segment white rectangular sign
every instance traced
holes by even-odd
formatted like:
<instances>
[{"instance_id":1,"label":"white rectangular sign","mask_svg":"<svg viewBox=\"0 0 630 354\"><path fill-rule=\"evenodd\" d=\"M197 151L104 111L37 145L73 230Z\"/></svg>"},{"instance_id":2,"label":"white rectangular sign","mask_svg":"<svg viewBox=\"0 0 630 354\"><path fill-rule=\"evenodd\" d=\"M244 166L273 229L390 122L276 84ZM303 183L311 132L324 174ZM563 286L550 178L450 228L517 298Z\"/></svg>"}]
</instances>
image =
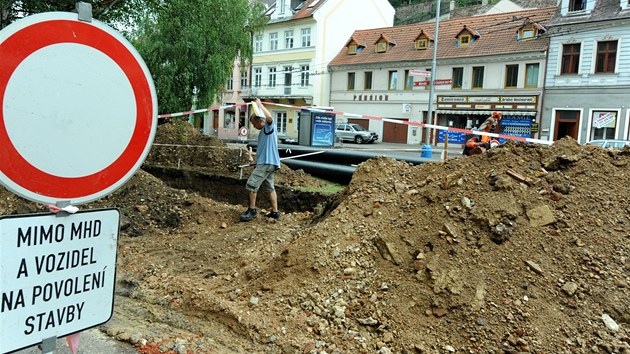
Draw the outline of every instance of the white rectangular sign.
<instances>
[{"instance_id":1,"label":"white rectangular sign","mask_svg":"<svg viewBox=\"0 0 630 354\"><path fill-rule=\"evenodd\" d=\"M595 115L596 117L593 123L596 129L597 128L602 128L607 127L612 123L615 121L615 115L609 112L604 112L606 113L599 113L599 116ZM615 126L610 126L613 127Z\"/></svg>"},{"instance_id":2,"label":"white rectangular sign","mask_svg":"<svg viewBox=\"0 0 630 354\"><path fill-rule=\"evenodd\" d=\"M52 214L41 214L6 216L0 217L0 352L4 353L31 346L51 337L62 337L107 322L112 316L120 213L117 209L100 209L59 216Z\"/></svg>"},{"instance_id":3,"label":"white rectangular sign","mask_svg":"<svg viewBox=\"0 0 630 354\"><path fill-rule=\"evenodd\" d=\"M431 76L431 72L429 71L428 71L410 70L409 73L410 76L422 76L426 77Z\"/></svg>"}]
</instances>

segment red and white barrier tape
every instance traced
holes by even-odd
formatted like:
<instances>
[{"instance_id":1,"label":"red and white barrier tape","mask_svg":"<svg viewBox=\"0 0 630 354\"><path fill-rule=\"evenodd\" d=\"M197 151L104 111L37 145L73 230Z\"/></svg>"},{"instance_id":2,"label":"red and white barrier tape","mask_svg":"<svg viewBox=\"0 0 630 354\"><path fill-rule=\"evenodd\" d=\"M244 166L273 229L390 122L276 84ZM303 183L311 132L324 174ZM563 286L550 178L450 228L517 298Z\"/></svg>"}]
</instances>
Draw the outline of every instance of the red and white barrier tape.
<instances>
[{"instance_id":1,"label":"red and white barrier tape","mask_svg":"<svg viewBox=\"0 0 630 354\"><path fill-rule=\"evenodd\" d=\"M544 140L510 135L505 134L501 134L458 128L443 126L412 121L404 121L376 116L350 113L345 112L319 109L312 107L299 106L270 102L263 102L264 104L282 107L319 112L330 113L338 115L345 115L346 117L361 118L406 125L432 129L450 131L468 134L484 135L492 137L547 145L551 145L553 141ZM196 110L167 114L158 115L158 118L163 118L176 117L191 114L216 110L222 108L228 108L246 106L252 103L244 103L226 106L219 106Z\"/></svg>"},{"instance_id":2,"label":"red and white barrier tape","mask_svg":"<svg viewBox=\"0 0 630 354\"><path fill-rule=\"evenodd\" d=\"M264 102L264 104L273 105L283 107L314 111L318 112L331 113L338 115L345 115L346 117L363 118L380 121L426 128L456 132L469 134L484 135L497 138L501 138L526 142L549 145L553 144L552 141L501 134L479 131L475 131L467 129L456 128L437 125L410 121L404 121L380 117L376 116L356 114L337 111L331 111L308 107L289 105L271 102Z\"/></svg>"},{"instance_id":3,"label":"red and white barrier tape","mask_svg":"<svg viewBox=\"0 0 630 354\"><path fill-rule=\"evenodd\" d=\"M166 118L177 117L192 114L212 111L217 110L221 108L231 108L239 106L244 106L248 104L234 104L236 105L218 106L210 107L201 109L193 110L182 112L163 114L158 115L158 118Z\"/></svg>"}]
</instances>

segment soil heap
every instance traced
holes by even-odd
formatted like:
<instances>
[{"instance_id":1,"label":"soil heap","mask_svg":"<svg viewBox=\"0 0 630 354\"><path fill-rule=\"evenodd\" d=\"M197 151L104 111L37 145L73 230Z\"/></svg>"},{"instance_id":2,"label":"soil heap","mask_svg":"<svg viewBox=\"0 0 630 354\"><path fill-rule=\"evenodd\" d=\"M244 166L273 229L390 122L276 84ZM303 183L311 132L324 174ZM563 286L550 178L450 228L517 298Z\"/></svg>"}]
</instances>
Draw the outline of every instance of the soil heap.
<instances>
[{"instance_id":1,"label":"soil heap","mask_svg":"<svg viewBox=\"0 0 630 354\"><path fill-rule=\"evenodd\" d=\"M331 198L333 202L310 211L285 213L280 223L260 217L244 224L237 220L244 207L202 197L198 192L174 189L142 170L117 192L82 208L118 207L123 215L119 242L115 315L102 329L116 338L134 343L142 353L596 353L630 353L630 203L630 150L608 151L566 138L547 146L510 142L479 155L417 165L382 157L360 164L347 188ZM39 212L43 208L1 190L0 210L4 214ZM199 165L210 172L209 160L223 173L235 153L217 145ZM310 180L297 171L299 179Z\"/></svg>"}]
</instances>

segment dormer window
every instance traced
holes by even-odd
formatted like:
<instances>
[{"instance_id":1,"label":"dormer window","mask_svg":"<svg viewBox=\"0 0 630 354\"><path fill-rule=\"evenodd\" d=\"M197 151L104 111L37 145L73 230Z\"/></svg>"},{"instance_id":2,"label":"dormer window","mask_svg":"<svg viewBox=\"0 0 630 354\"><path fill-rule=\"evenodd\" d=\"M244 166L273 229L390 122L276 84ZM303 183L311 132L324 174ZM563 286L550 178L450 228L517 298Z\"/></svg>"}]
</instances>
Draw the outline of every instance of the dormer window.
<instances>
[{"instance_id":1,"label":"dormer window","mask_svg":"<svg viewBox=\"0 0 630 354\"><path fill-rule=\"evenodd\" d=\"M527 40L531 40L536 38L540 36L541 34L546 32L546 28L537 23L533 22L531 19L527 18L522 26L520 26L517 32L518 36L517 41Z\"/></svg>"},{"instance_id":2,"label":"dormer window","mask_svg":"<svg viewBox=\"0 0 630 354\"><path fill-rule=\"evenodd\" d=\"M454 37L456 37L458 41L457 46L466 46L470 45L475 42L474 41L480 37L477 31L465 25L464 25L462 30Z\"/></svg>"},{"instance_id":3,"label":"dormer window","mask_svg":"<svg viewBox=\"0 0 630 354\"><path fill-rule=\"evenodd\" d=\"M420 50L421 49L427 49L429 46L429 42L427 38L422 38L424 39L420 39L416 40L415 44L415 48Z\"/></svg>"},{"instance_id":4,"label":"dormer window","mask_svg":"<svg viewBox=\"0 0 630 354\"><path fill-rule=\"evenodd\" d=\"M594 9L597 0L561 0L561 15L566 16L583 15L591 13ZM626 0L620 0L624 2L628 0Z\"/></svg>"},{"instance_id":5,"label":"dormer window","mask_svg":"<svg viewBox=\"0 0 630 354\"><path fill-rule=\"evenodd\" d=\"M378 53L382 53L387 52L391 45L392 46L396 44L395 42L386 36L382 34L380 36L374 44L375 44L377 54Z\"/></svg>"},{"instance_id":6,"label":"dormer window","mask_svg":"<svg viewBox=\"0 0 630 354\"><path fill-rule=\"evenodd\" d=\"M358 42L353 38L352 38L346 43L345 48L346 46L347 50L348 55L356 55L358 52L359 54L364 47L365 49L365 45Z\"/></svg>"},{"instance_id":7,"label":"dormer window","mask_svg":"<svg viewBox=\"0 0 630 354\"><path fill-rule=\"evenodd\" d=\"M415 38L415 49L418 50L423 50L428 49L431 43L432 39L433 39L431 35L426 33L422 30L420 30L420 34Z\"/></svg>"}]
</instances>

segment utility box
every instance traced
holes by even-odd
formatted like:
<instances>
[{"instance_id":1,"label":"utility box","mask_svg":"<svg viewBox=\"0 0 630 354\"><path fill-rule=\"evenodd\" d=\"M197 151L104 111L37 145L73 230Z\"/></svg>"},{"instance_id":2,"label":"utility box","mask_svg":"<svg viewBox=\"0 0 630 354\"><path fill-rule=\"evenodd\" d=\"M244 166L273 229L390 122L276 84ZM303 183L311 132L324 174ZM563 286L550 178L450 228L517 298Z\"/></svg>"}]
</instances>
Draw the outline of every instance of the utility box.
<instances>
[{"instance_id":1,"label":"utility box","mask_svg":"<svg viewBox=\"0 0 630 354\"><path fill-rule=\"evenodd\" d=\"M298 137L298 144L306 146L329 147L333 147L335 138L335 123L336 115L331 112L333 108L327 108L317 107L316 110L302 110L300 113Z\"/></svg>"}]
</instances>

